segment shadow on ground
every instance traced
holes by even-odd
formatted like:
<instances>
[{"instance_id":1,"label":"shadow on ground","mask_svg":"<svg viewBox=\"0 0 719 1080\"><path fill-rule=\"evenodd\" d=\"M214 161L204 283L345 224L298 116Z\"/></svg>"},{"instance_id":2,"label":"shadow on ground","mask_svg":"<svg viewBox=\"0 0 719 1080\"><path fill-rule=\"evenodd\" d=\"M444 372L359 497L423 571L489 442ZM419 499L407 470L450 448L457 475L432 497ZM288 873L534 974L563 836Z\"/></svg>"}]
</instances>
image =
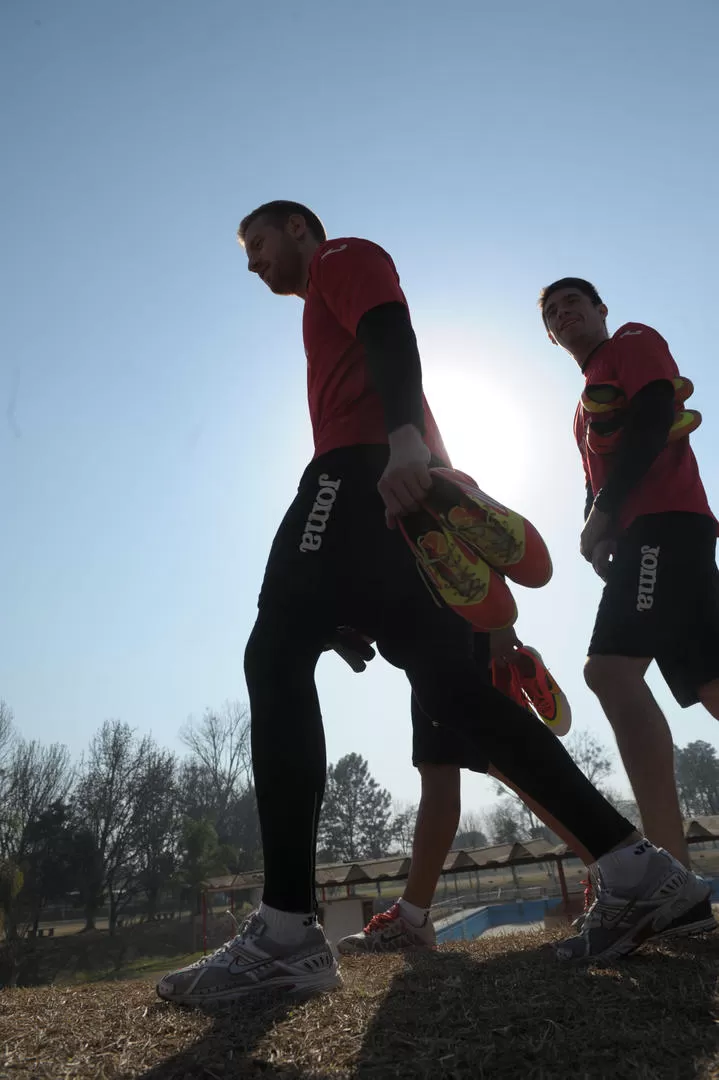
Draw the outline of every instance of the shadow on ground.
<instances>
[{"instance_id":1,"label":"shadow on ground","mask_svg":"<svg viewBox=\"0 0 719 1080\"><path fill-rule=\"evenodd\" d=\"M353 959L344 964L345 989L291 1008L286 1005L237 1005L214 1014L210 1028L197 1042L147 1071L123 1073L125 1080L202 1080L261 1077L282 1080L327 1080L339 1077L367 1080L490 1077L494 1080L625 1077L634 1080L703 1080L719 1076L719 1025L715 1017L719 940L705 939L643 951L613 968L561 966L542 944L543 935L455 946L414 956ZM152 1008L162 1017L173 1008L160 1003Z\"/></svg>"}]
</instances>

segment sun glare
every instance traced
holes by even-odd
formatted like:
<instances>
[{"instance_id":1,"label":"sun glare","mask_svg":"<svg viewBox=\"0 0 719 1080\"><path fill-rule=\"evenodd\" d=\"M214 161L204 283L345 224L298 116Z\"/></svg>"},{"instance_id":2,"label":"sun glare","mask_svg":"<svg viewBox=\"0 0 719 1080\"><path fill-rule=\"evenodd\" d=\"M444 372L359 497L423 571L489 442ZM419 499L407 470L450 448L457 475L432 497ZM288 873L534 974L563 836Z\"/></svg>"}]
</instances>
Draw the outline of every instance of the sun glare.
<instances>
[{"instance_id":1,"label":"sun glare","mask_svg":"<svg viewBox=\"0 0 719 1080\"><path fill-rule=\"evenodd\" d=\"M495 358L491 375L483 370L476 357L453 354L451 360L425 350L424 384L427 398L454 466L472 475L480 487L501 502L526 497L536 475L536 455L529 444L529 419L526 400L517 400L510 368L503 375L502 360Z\"/></svg>"}]
</instances>

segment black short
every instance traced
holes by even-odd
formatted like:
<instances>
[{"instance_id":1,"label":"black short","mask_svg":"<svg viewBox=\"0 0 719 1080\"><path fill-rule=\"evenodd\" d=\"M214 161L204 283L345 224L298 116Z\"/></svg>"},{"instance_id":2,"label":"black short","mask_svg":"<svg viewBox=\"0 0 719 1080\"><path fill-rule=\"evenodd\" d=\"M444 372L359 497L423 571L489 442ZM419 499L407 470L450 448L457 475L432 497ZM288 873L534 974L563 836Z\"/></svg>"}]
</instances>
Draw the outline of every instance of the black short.
<instances>
[{"instance_id":1,"label":"black short","mask_svg":"<svg viewBox=\"0 0 719 1080\"><path fill-rule=\"evenodd\" d=\"M374 639L382 656L396 666L415 671L423 664L429 678L431 669L454 667L473 674L473 635L468 623L434 598L420 573L399 529L388 529L377 483L387 461L387 447L353 447L333 451L312 462L302 477L296 497L282 521L272 546L259 599L259 616L291 628L307 642L329 641L337 626L351 626Z\"/></svg>"},{"instance_id":2,"label":"black short","mask_svg":"<svg viewBox=\"0 0 719 1080\"><path fill-rule=\"evenodd\" d=\"M313 461L305 470L295 498L278 529L269 556L258 604L259 609L301 617L308 634L314 635L318 629L329 635L337 626L350 626L374 638L399 630L403 637L416 638L421 631L436 635L438 627L463 642L465 651L473 647L469 625L430 595L399 529L388 529L377 485L389 455L386 446L354 446L334 450Z\"/></svg>"},{"instance_id":3,"label":"black short","mask_svg":"<svg viewBox=\"0 0 719 1080\"><path fill-rule=\"evenodd\" d=\"M600 603L588 655L614 655L655 659L664 678L678 703L685 708L698 702L698 688L719 677L719 573L716 563L716 522L707 516L687 513L665 513L638 517L621 538Z\"/></svg>"},{"instance_id":4,"label":"black short","mask_svg":"<svg viewBox=\"0 0 719 1080\"><path fill-rule=\"evenodd\" d=\"M473 743L464 737L460 731L441 726L430 718L420 707L416 697L412 694L411 709L413 738L412 743L412 760L415 767L422 765L441 765L454 766L480 772L485 772L485 766ZM490 657L490 642L489 635L476 633L473 637L474 656L478 671L484 681L491 684Z\"/></svg>"}]
</instances>

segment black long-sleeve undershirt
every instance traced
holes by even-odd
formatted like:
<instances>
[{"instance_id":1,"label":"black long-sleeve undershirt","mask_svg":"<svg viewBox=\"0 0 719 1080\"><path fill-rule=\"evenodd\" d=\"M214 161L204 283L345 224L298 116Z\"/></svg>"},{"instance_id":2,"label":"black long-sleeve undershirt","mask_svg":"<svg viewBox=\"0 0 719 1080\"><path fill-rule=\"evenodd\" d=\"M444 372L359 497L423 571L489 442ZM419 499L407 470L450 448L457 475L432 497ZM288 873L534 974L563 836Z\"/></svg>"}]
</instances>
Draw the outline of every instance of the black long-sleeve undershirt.
<instances>
[{"instance_id":1,"label":"black long-sleeve undershirt","mask_svg":"<svg viewBox=\"0 0 719 1080\"><path fill-rule=\"evenodd\" d=\"M595 497L591 497L591 492L588 487L585 520L593 505L601 511L616 515L629 494L644 477L667 443L669 432L675 419L674 388L670 380L657 380L646 385L633 396L627 409L619 446L616 452L607 481Z\"/></svg>"},{"instance_id":2,"label":"black long-sleeve undershirt","mask_svg":"<svg viewBox=\"0 0 719 1080\"><path fill-rule=\"evenodd\" d=\"M416 338L406 306L399 302L391 302L372 308L361 317L356 330L356 336L364 348L368 367L375 387L381 399L388 434L407 424L414 425L423 435L425 431L421 363Z\"/></svg>"}]
</instances>

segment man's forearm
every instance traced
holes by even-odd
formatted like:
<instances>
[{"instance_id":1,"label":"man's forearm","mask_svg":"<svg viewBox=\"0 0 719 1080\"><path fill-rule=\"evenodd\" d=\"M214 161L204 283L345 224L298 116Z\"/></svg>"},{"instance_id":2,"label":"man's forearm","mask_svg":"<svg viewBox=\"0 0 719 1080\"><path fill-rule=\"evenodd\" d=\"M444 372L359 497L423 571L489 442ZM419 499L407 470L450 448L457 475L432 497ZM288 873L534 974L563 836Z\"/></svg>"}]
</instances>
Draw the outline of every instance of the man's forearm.
<instances>
[{"instance_id":1,"label":"man's forearm","mask_svg":"<svg viewBox=\"0 0 719 1080\"><path fill-rule=\"evenodd\" d=\"M406 425L411 425L424 435L424 415L421 364L416 339L407 307L397 302L381 305L368 311L360 320L355 334L365 350L368 367L375 387L382 401L388 434Z\"/></svg>"}]
</instances>

